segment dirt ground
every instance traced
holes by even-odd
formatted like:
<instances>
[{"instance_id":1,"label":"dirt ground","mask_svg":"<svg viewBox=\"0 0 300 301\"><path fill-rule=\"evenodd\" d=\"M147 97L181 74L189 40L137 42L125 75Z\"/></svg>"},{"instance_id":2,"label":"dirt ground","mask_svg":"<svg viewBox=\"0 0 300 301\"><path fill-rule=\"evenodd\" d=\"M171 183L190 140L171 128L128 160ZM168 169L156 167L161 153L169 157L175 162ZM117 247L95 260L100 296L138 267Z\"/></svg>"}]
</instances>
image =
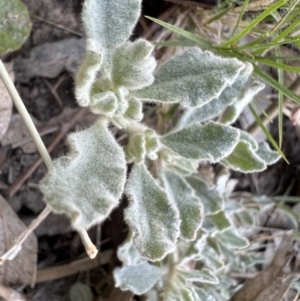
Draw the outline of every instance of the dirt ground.
<instances>
[{"instance_id":1,"label":"dirt ground","mask_svg":"<svg viewBox=\"0 0 300 301\"><path fill-rule=\"evenodd\" d=\"M19 51L2 57L5 62L14 62L15 84L46 145L52 147L51 155L54 159L67 151L65 143L66 132L86 127L93 122L94 116L79 109L74 98L74 74L85 55L85 39L80 17L82 0L22 0L28 6L33 26L30 37ZM35 146L30 140L29 135L18 114L14 109L8 131L1 142L0 155L0 193L23 222L27 225L42 211L45 205L38 184L46 172L46 166L41 162ZM120 206L103 225L92 228L89 232L92 239L106 256L105 263L87 272L83 272L56 280L50 280L57 270L50 270L45 274L38 274L37 283L33 289L29 285L23 290L33 301L48 301L69 300L68 294L72 285L80 280L91 285L97 300L126 301L132 297L130 293L123 293L113 288L111 272L118 263L114 255L118 245L120 245L126 236L126 227L123 221L122 209L126 204L124 200ZM290 163L289 166L282 160L263 173L251 175L233 174L239 181L237 189L261 195L266 194L271 196L285 194L289 188L289 195L300 196L299 176L300 172L300 143L296 130L288 119L285 119L283 150ZM71 269L68 263L81 260L85 255L80 238L76 232L72 231L67 218L61 215L50 214L46 219L35 231L38 241L37 251L38 256L37 269L64 265L64 271ZM157 17L169 11L175 5L161 0L143 0L143 14ZM136 28L134 37L146 35L150 41L154 32L147 33L151 24L143 18ZM276 139L277 131L276 121L270 127ZM212 6L214 1L201 1Z\"/></svg>"}]
</instances>

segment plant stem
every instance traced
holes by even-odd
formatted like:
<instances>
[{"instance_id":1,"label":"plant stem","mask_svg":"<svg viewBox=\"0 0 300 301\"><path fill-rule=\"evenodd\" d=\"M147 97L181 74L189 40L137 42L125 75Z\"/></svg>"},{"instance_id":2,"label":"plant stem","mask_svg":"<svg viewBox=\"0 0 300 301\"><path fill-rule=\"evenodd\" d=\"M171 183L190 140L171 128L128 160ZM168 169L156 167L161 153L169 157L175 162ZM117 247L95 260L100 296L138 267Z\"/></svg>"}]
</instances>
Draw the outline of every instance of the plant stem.
<instances>
[{"instance_id":1,"label":"plant stem","mask_svg":"<svg viewBox=\"0 0 300 301\"><path fill-rule=\"evenodd\" d=\"M53 165L51 158L38 132L27 110L16 89L1 59L0 62L0 77L2 78L3 82L7 89L18 111L27 127L29 132L37 147L40 154L43 159L48 170L51 170Z\"/></svg>"},{"instance_id":2,"label":"plant stem","mask_svg":"<svg viewBox=\"0 0 300 301\"><path fill-rule=\"evenodd\" d=\"M83 244L85 248L87 255L92 259L93 259L97 256L98 250L94 244L92 242L86 230L87 229L81 228L77 230L81 238Z\"/></svg>"},{"instance_id":3,"label":"plant stem","mask_svg":"<svg viewBox=\"0 0 300 301\"><path fill-rule=\"evenodd\" d=\"M8 73L1 59L0 60L0 78L2 78L3 82L7 89L18 111L27 127L30 134L37 147L40 154L49 172L53 167L53 163L51 158L29 114ZM51 212L51 210L47 205L42 212L18 237L13 245L5 254L0 257L0 265L2 265L6 260L10 260L14 259L21 249L23 243L27 238ZM85 229L81 229L77 232L79 232L84 246L90 258L95 258L98 252L97 248L93 244L90 239Z\"/></svg>"}]
</instances>

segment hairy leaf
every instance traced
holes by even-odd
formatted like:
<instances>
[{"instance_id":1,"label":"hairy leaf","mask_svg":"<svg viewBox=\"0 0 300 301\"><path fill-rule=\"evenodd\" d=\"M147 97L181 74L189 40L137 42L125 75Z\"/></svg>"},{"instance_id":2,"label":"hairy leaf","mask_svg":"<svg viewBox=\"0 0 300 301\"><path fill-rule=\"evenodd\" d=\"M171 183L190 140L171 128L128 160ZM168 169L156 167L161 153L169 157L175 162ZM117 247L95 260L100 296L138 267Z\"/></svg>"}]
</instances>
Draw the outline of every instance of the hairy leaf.
<instances>
[{"instance_id":1,"label":"hairy leaf","mask_svg":"<svg viewBox=\"0 0 300 301\"><path fill-rule=\"evenodd\" d=\"M197 248L199 251L199 259L203 260L206 264L208 266L214 271L215 270L219 270L223 268L224 266L224 262L218 251L207 243L207 238L203 238L197 242Z\"/></svg>"},{"instance_id":2,"label":"hairy leaf","mask_svg":"<svg viewBox=\"0 0 300 301\"><path fill-rule=\"evenodd\" d=\"M224 211L224 210L220 211L219 212L212 215L207 216L206 218L207 218L216 226L218 230L223 230L232 226Z\"/></svg>"},{"instance_id":3,"label":"hairy leaf","mask_svg":"<svg viewBox=\"0 0 300 301\"><path fill-rule=\"evenodd\" d=\"M218 284L218 278L209 270L205 268L204 268L200 270L178 270L180 274L184 279L187 283L192 282L208 283L213 284Z\"/></svg>"},{"instance_id":4,"label":"hairy leaf","mask_svg":"<svg viewBox=\"0 0 300 301\"><path fill-rule=\"evenodd\" d=\"M126 188L126 194L130 202L129 206L125 211L125 219L134 234L134 244L141 253L143 257L153 261L160 260L167 254L174 251L176 242L179 235L179 213L168 197L166 193L156 182L149 172L144 164L134 165L129 177Z\"/></svg>"},{"instance_id":5,"label":"hairy leaf","mask_svg":"<svg viewBox=\"0 0 300 301\"><path fill-rule=\"evenodd\" d=\"M117 46L127 41L129 38L137 22L140 15L141 5L141 0L85 0L83 8L83 19L87 36L95 41L98 47L106 62L110 62L113 52Z\"/></svg>"},{"instance_id":6,"label":"hairy leaf","mask_svg":"<svg viewBox=\"0 0 300 301\"><path fill-rule=\"evenodd\" d=\"M213 122L210 122L204 125L196 124L189 127L162 137L161 142L175 152L184 157L189 159L206 160L213 162L217 162L231 153L235 147L238 141L239 133L237 129Z\"/></svg>"},{"instance_id":7,"label":"hairy leaf","mask_svg":"<svg viewBox=\"0 0 300 301\"><path fill-rule=\"evenodd\" d=\"M152 160L157 160L157 154L156 154L159 149L159 141L156 132L150 129L142 129L140 132L137 128L135 133L133 130L133 134L130 135L129 141L125 148L125 150L127 157L127 161L131 162L135 161L136 163L140 163L144 161L146 156Z\"/></svg>"},{"instance_id":8,"label":"hairy leaf","mask_svg":"<svg viewBox=\"0 0 300 301\"><path fill-rule=\"evenodd\" d=\"M203 51L195 47L185 52L184 54L175 56L165 63L155 74L155 80L152 85L137 92L136 96L146 101L165 102L173 103L178 102L185 106L201 106L215 98L217 98L226 87L232 85L239 74L245 67L244 63L235 59L221 58L208 51Z\"/></svg>"},{"instance_id":9,"label":"hairy leaf","mask_svg":"<svg viewBox=\"0 0 300 301\"><path fill-rule=\"evenodd\" d=\"M244 248L248 246L249 244L248 240L238 233L236 229L232 227L222 231L218 231L213 234L213 238L214 236L219 242L223 244L227 247L232 248Z\"/></svg>"},{"instance_id":10,"label":"hairy leaf","mask_svg":"<svg viewBox=\"0 0 300 301\"><path fill-rule=\"evenodd\" d=\"M137 265L142 263L145 262L145 258L144 260L141 255L134 245L133 244L133 237L131 233L130 234L124 243L118 248L117 253L118 259L127 265Z\"/></svg>"},{"instance_id":11,"label":"hairy leaf","mask_svg":"<svg viewBox=\"0 0 300 301\"><path fill-rule=\"evenodd\" d=\"M255 151L258 149L258 144L256 140L254 139L252 135L245 131L239 129L240 135L240 140L242 140L249 143L252 149Z\"/></svg>"},{"instance_id":12,"label":"hairy leaf","mask_svg":"<svg viewBox=\"0 0 300 301\"><path fill-rule=\"evenodd\" d=\"M197 172L197 169L199 164L197 160L195 160L187 159L176 154L167 148L160 152L161 157L162 157L164 162L167 164L169 169L174 171L182 175L187 176Z\"/></svg>"},{"instance_id":13,"label":"hairy leaf","mask_svg":"<svg viewBox=\"0 0 300 301\"><path fill-rule=\"evenodd\" d=\"M123 117L128 120L138 122L142 120L143 118L143 109L141 101L135 98L132 98L128 100L128 107L126 111L125 112Z\"/></svg>"},{"instance_id":14,"label":"hairy leaf","mask_svg":"<svg viewBox=\"0 0 300 301\"><path fill-rule=\"evenodd\" d=\"M101 56L97 53L92 51L88 51L85 59L79 69L76 75L75 84L76 82L75 89L75 94L77 101L79 105L84 107L90 105L90 94L92 87L97 75L98 70L100 69L101 63Z\"/></svg>"},{"instance_id":15,"label":"hairy leaf","mask_svg":"<svg viewBox=\"0 0 300 301\"><path fill-rule=\"evenodd\" d=\"M186 286L180 283L172 283L171 288L168 293L165 299L163 300L170 301L201 301L194 287L190 285Z\"/></svg>"},{"instance_id":16,"label":"hairy leaf","mask_svg":"<svg viewBox=\"0 0 300 301\"><path fill-rule=\"evenodd\" d=\"M25 5L19 0L1 0L0 3L0 54L3 54L9 51L13 51L19 49L25 41L29 35L32 27L28 11Z\"/></svg>"},{"instance_id":17,"label":"hairy leaf","mask_svg":"<svg viewBox=\"0 0 300 301\"><path fill-rule=\"evenodd\" d=\"M141 295L145 293L152 288L162 275L162 271L160 268L146 262L138 265L132 266L125 266L121 268L116 268L114 271L115 286L118 287L122 290L131 290L134 294Z\"/></svg>"},{"instance_id":18,"label":"hairy leaf","mask_svg":"<svg viewBox=\"0 0 300 301\"><path fill-rule=\"evenodd\" d=\"M70 149L70 154L60 158L54 162L54 168L44 179L41 184L41 188L45 196L45 200L54 212L65 213L71 218L73 226L77 228L83 227L88 228L94 224L102 221L106 218L113 208L117 206L123 191L126 177L126 164L123 151L107 128L107 121L101 118L95 125L86 130L71 134L68 138Z\"/></svg>"},{"instance_id":19,"label":"hairy leaf","mask_svg":"<svg viewBox=\"0 0 300 301\"><path fill-rule=\"evenodd\" d=\"M225 124L230 124L234 123L248 104L252 101L253 97L265 87L262 83L256 82L255 82L248 88L246 88L243 94L240 99L236 101L233 105L228 108L227 109L223 115L222 118L221 122Z\"/></svg>"},{"instance_id":20,"label":"hairy leaf","mask_svg":"<svg viewBox=\"0 0 300 301\"><path fill-rule=\"evenodd\" d=\"M204 213L207 214L211 214L220 211L223 206L223 200L215 188L210 188L202 181L196 176L191 176L186 178L186 179L190 186L194 189L195 193L196 196L200 199L202 204L204 208Z\"/></svg>"},{"instance_id":21,"label":"hairy leaf","mask_svg":"<svg viewBox=\"0 0 300 301\"><path fill-rule=\"evenodd\" d=\"M91 95L90 108L93 113L98 114L102 114L109 117L113 117L118 107L118 100L116 96L113 92L109 91L105 92L96 92L94 89Z\"/></svg>"},{"instance_id":22,"label":"hairy leaf","mask_svg":"<svg viewBox=\"0 0 300 301\"><path fill-rule=\"evenodd\" d=\"M239 76L236 78L234 83L230 86L226 87L218 97L213 99L209 102L200 107L192 108L188 108L180 119L176 128L181 129L189 126L195 123L207 121L217 116L229 105L233 104L238 98L241 94L241 90L243 86L248 79L251 74L253 69L251 63L245 63L245 68L241 71Z\"/></svg>"},{"instance_id":23,"label":"hairy leaf","mask_svg":"<svg viewBox=\"0 0 300 301\"><path fill-rule=\"evenodd\" d=\"M112 80L114 84L114 87L118 87L122 86L130 90L138 90L148 86L152 84L154 80L153 72L156 66L156 61L152 53L154 46L150 42L140 39L134 42L128 42L124 44L117 48L115 52L113 57L112 74Z\"/></svg>"},{"instance_id":24,"label":"hairy leaf","mask_svg":"<svg viewBox=\"0 0 300 301\"><path fill-rule=\"evenodd\" d=\"M193 190L183 178L177 174L167 170L164 170L160 175L163 181L165 189L167 193L169 198L177 208L179 212L179 216L181 221L180 227L181 237L187 240L194 240L196 237L197 231L200 227L202 222L202 207L201 202L199 198L195 196Z\"/></svg>"},{"instance_id":25,"label":"hairy leaf","mask_svg":"<svg viewBox=\"0 0 300 301\"><path fill-rule=\"evenodd\" d=\"M140 163L144 161L146 154L146 141L145 137L143 133L136 132L131 135L130 136L129 141L125 148L124 148L126 155L126 161L131 162L135 161L136 163Z\"/></svg>"},{"instance_id":26,"label":"hairy leaf","mask_svg":"<svg viewBox=\"0 0 300 301\"><path fill-rule=\"evenodd\" d=\"M234 149L232 153L227 157L222 160L221 163L235 170L245 172L245 173L250 172L257 172L266 169L266 165L264 161L259 157L251 147L251 145L247 142L241 140Z\"/></svg>"},{"instance_id":27,"label":"hairy leaf","mask_svg":"<svg viewBox=\"0 0 300 301\"><path fill-rule=\"evenodd\" d=\"M254 213L248 210L240 210L234 214L236 219L238 219L241 225L246 227L253 226L254 224L254 219L251 213Z\"/></svg>"},{"instance_id":28,"label":"hairy leaf","mask_svg":"<svg viewBox=\"0 0 300 301\"><path fill-rule=\"evenodd\" d=\"M279 153L277 151L271 150L269 144L265 142L261 142L263 143L260 143L257 152L256 150L256 154L267 164L270 165L276 163L281 157Z\"/></svg>"}]
</instances>

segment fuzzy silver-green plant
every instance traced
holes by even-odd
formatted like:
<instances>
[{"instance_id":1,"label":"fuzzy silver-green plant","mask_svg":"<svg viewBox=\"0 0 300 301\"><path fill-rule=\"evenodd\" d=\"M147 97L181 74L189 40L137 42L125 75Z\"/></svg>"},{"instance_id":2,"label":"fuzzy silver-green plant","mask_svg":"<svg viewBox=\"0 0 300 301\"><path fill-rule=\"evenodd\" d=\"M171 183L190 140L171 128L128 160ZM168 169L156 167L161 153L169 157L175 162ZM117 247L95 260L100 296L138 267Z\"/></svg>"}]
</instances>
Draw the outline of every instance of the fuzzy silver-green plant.
<instances>
[{"instance_id":1,"label":"fuzzy silver-green plant","mask_svg":"<svg viewBox=\"0 0 300 301\"><path fill-rule=\"evenodd\" d=\"M75 93L78 104L99 115L98 121L91 128L69 135L70 153L54 161L54 167L40 184L46 201L55 212L64 213L70 217L73 227L81 233L96 223L102 222L119 203L123 193L130 203L123 214L130 230L130 236L117 253L125 265L114 272L116 283L121 289L128 289L137 294L147 293L149 300L219 300L211 292L216 284L220 285L219 293L225 295L232 282L222 275L229 264L240 267L244 261L235 255L236 250L247 248L248 242L233 221L232 215L248 222L253 221L247 211L236 206L226 208L224 200L227 194L223 191L228 179L220 181L219 187L209 187L197 173L200 162L218 163L243 172L261 171L280 157L265 144L260 145L247 133L231 126L243 109L263 86L259 83L253 83L245 90L246 83L252 73L252 66L236 59L223 58L212 53L195 47L171 58L157 69L152 44L144 39L128 41L140 14L141 0L85 0L83 18L88 40L86 58L76 76ZM142 122L144 102L177 103L185 110L177 125L170 131L161 135ZM128 133L123 146L119 145L109 130L110 125ZM199 262L199 268L187 263L192 260ZM210 119L222 115L219 122ZM127 171L127 163L131 164Z\"/></svg>"}]
</instances>

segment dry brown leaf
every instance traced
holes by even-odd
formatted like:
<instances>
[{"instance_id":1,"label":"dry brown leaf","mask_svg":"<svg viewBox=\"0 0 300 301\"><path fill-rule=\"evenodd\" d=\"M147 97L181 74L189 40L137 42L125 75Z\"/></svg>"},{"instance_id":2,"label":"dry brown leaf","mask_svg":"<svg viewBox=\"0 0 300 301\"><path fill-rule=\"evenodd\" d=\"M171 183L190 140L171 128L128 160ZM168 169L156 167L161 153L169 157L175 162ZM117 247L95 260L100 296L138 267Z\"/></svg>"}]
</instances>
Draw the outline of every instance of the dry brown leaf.
<instances>
[{"instance_id":1,"label":"dry brown leaf","mask_svg":"<svg viewBox=\"0 0 300 301\"><path fill-rule=\"evenodd\" d=\"M72 74L76 72L78 67L85 57L85 49L86 39L77 39L73 38L71 39L66 39L56 42L43 44L35 47L31 50L29 58L18 57L15 62L15 66L14 68L17 81L24 83L29 82L31 78L38 76L49 78L56 78L62 71L66 70Z\"/></svg>"},{"instance_id":2,"label":"dry brown leaf","mask_svg":"<svg viewBox=\"0 0 300 301\"><path fill-rule=\"evenodd\" d=\"M13 115L12 115L8 130L7 131L1 142L2 146L14 145L24 140L28 139L32 140L29 138L31 137L29 132L20 115L19 114L15 114ZM21 146L22 150L26 153L33 153L37 151L36 144L32 141L29 142ZM31 116L36 126L39 127L41 123L35 119Z\"/></svg>"},{"instance_id":3,"label":"dry brown leaf","mask_svg":"<svg viewBox=\"0 0 300 301\"><path fill-rule=\"evenodd\" d=\"M0 265L0 283L5 285L9 284L13 285L26 284L32 285L35 281L36 272L37 250L37 239L32 233L27 240L23 244L22 249L16 257L11 261L7 260L3 265ZM4 254L14 242L15 239L23 232L26 227L21 221L2 196L0 194L0 255Z\"/></svg>"},{"instance_id":4,"label":"dry brown leaf","mask_svg":"<svg viewBox=\"0 0 300 301\"><path fill-rule=\"evenodd\" d=\"M287 264L291 257L293 245L293 239L288 236L284 236L275 254L271 263L255 277L252 279L247 281L244 285L230 300L231 301L280 301L283 295L288 288L289 284L283 281L284 273L283 269ZM268 294L272 296L272 299L265 299Z\"/></svg>"},{"instance_id":5,"label":"dry brown leaf","mask_svg":"<svg viewBox=\"0 0 300 301\"><path fill-rule=\"evenodd\" d=\"M281 301L284 295L291 285L292 283L293 277L279 277L274 282L261 293L258 295L254 301Z\"/></svg>"},{"instance_id":6,"label":"dry brown leaf","mask_svg":"<svg viewBox=\"0 0 300 301\"><path fill-rule=\"evenodd\" d=\"M1 78L0 79L0 142L6 132L10 122L12 111L12 101L10 96ZM14 81L13 64L5 64L6 69L7 69L12 80Z\"/></svg>"}]
</instances>

